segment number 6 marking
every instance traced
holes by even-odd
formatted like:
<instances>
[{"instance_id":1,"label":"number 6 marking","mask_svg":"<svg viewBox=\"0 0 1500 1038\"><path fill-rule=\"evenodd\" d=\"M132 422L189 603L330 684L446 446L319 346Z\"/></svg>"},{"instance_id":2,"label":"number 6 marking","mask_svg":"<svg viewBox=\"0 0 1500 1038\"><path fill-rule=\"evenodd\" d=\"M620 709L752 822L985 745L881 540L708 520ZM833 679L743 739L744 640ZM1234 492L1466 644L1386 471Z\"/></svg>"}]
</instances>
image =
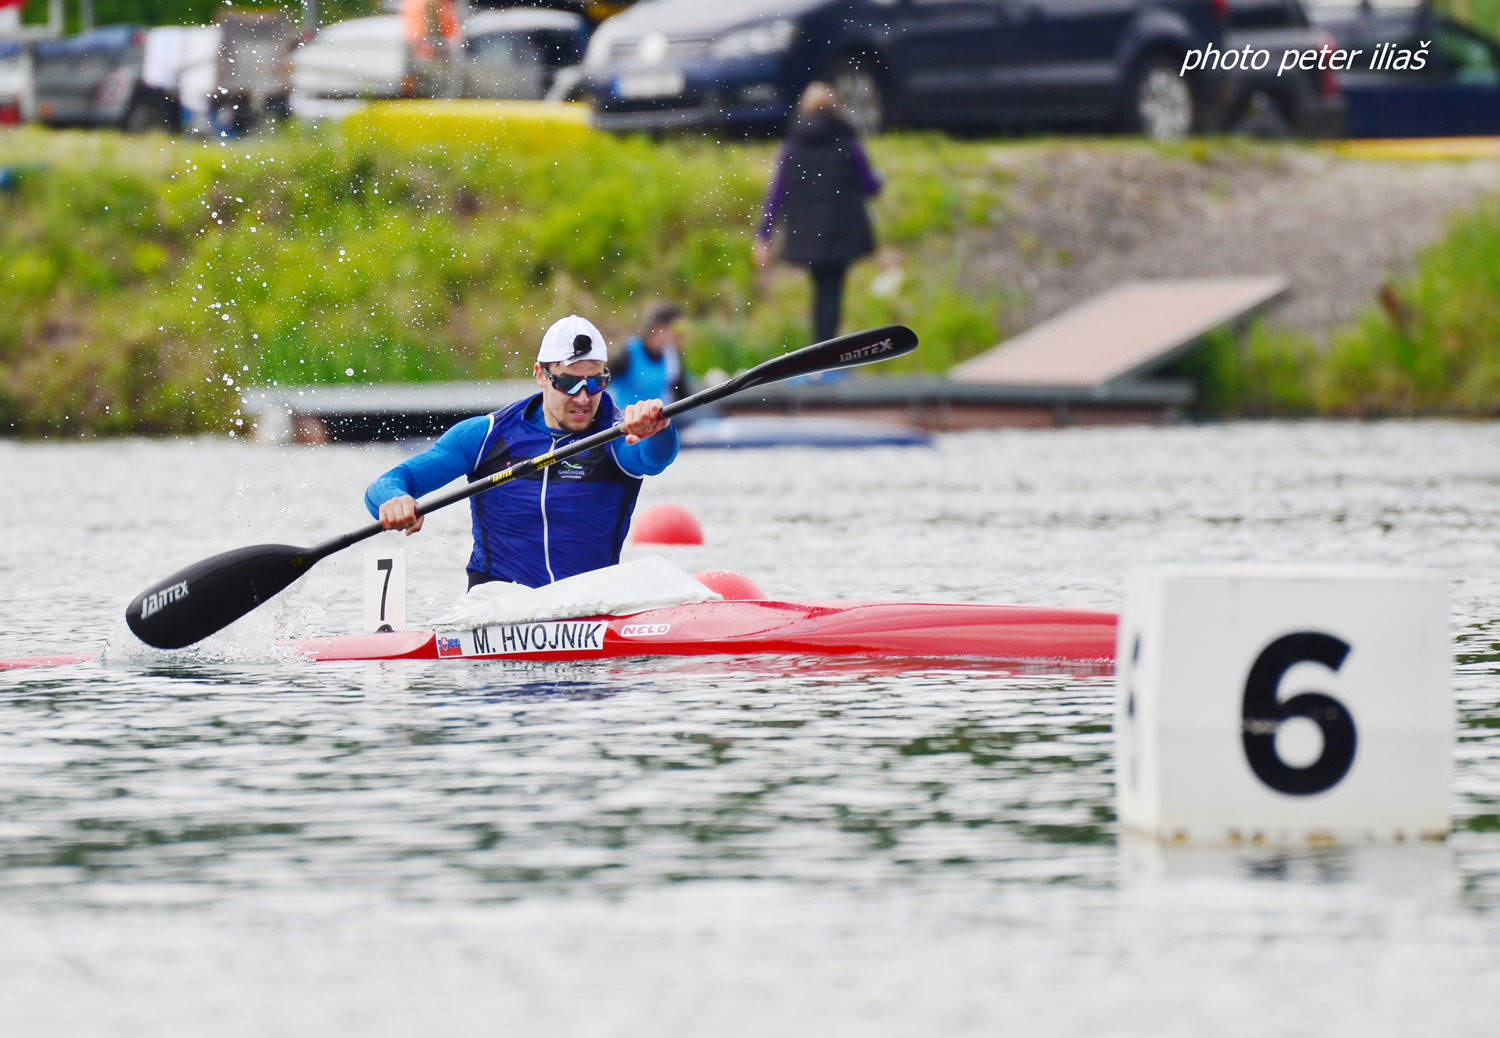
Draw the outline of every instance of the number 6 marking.
<instances>
[{"instance_id":1,"label":"number 6 marking","mask_svg":"<svg viewBox=\"0 0 1500 1038\"><path fill-rule=\"evenodd\" d=\"M1337 672L1349 653L1351 645L1335 637L1320 632L1297 632L1276 639L1261 652L1248 674L1242 706L1243 743L1247 760L1255 774L1267 785L1282 793L1305 796L1322 792L1339 783L1352 765L1356 747L1356 729L1347 709L1335 698L1319 692L1303 692L1283 702L1277 700L1278 685L1287 671L1298 662L1318 662ZM1299 715L1317 723L1323 738L1322 754L1311 765L1299 768L1288 765L1276 753L1275 734L1280 722Z\"/></svg>"}]
</instances>

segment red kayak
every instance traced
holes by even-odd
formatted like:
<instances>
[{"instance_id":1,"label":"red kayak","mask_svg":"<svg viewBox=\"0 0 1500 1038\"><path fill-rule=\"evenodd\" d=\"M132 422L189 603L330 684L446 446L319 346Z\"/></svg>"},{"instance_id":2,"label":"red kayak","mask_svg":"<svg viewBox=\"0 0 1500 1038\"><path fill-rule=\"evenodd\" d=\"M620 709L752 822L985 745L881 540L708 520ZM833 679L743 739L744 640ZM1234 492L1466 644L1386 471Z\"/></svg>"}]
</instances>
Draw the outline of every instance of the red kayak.
<instances>
[{"instance_id":1,"label":"red kayak","mask_svg":"<svg viewBox=\"0 0 1500 1038\"><path fill-rule=\"evenodd\" d=\"M910 658L977 658L1024 662L1111 663L1115 651L1116 614L1097 611L1009 605L884 602L826 602L794 603L765 600L724 600L672 606L626 615L492 625L453 631L423 630L318 638L289 643L311 661L484 659L565 660L647 656L764 655L772 654L896 660ZM0 670L73 664L96 658L94 654L59 654L0 660Z\"/></svg>"},{"instance_id":2,"label":"red kayak","mask_svg":"<svg viewBox=\"0 0 1500 1038\"><path fill-rule=\"evenodd\" d=\"M17 669L31 667L38 667L57 666L85 662L96 658L97 654L89 653L87 654L55 654L43 656L5 659L0 659L0 670Z\"/></svg>"},{"instance_id":3,"label":"red kayak","mask_svg":"<svg viewBox=\"0 0 1500 1038\"><path fill-rule=\"evenodd\" d=\"M761 600L705 602L661 608L626 616L542 621L436 632L428 630L320 638L295 643L310 660L483 659L563 660L639 656L778 654L885 657L973 657L1010 660L1111 661L1114 655L1117 617L1114 613L1026 606L888 602L827 602L795 603Z\"/></svg>"}]
</instances>

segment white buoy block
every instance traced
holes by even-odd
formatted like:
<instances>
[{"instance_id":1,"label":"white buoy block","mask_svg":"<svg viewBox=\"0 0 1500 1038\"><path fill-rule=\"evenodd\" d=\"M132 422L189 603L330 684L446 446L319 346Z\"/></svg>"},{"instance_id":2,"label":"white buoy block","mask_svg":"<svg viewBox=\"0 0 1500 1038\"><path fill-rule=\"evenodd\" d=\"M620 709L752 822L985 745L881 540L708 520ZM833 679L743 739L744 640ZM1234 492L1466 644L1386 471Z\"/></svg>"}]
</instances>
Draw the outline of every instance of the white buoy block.
<instances>
[{"instance_id":1,"label":"white buoy block","mask_svg":"<svg viewBox=\"0 0 1500 1038\"><path fill-rule=\"evenodd\" d=\"M365 551L363 556L364 616L364 628L367 633L382 631L400 631L406 629L407 565L405 545L395 536L384 534L378 538L379 543Z\"/></svg>"},{"instance_id":2,"label":"white buoy block","mask_svg":"<svg viewBox=\"0 0 1500 1038\"><path fill-rule=\"evenodd\" d=\"M1152 567L1131 573L1117 643L1116 767L1120 825L1166 840L1220 843L1244 840L1283 842L1438 838L1448 833L1455 729L1446 580L1433 571L1363 567L1230 565Z\"/></svg>"}]
</instances>

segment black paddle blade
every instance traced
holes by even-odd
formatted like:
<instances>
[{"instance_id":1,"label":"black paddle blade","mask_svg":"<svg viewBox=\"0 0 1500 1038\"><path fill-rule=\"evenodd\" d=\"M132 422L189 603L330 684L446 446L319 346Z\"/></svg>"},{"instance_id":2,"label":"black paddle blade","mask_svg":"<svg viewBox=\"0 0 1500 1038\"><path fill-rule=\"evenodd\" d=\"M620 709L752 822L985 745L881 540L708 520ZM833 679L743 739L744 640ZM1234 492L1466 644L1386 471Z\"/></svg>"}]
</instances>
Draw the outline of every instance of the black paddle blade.
<instances>
[{"instance_id":1,"label":"black paddle blade","mask_svg":"<svg viewBox=\"0 0 1500 1038\"><path fill-rule=\"evenodd\" d=\"M283 545L258 545L227 552L190 565L141 593L127 606L126 619L130 630L144 642L159 649L175 649L196 643L246 614L298 579L319 559L307 549Z\"/></svg>"},{"instance_id":2,"label":"black paddle blade","mask_svg":"<svg viewBox=\"0 0 1500 1038\"><path fill-rule=\"evenodd\" d=\"M715 401L746 389L800 376L883 361L913 352L918 344L917 336L910 328L900 325L891 325L851 333L805 347L788 354L768 360L724 382L669 405L662 412L669 417L688 409Z\"/></svg>"},{"instance_id":3,"label":"black paddle blade","mask_svg":"<svg viewBox=\"0 0 1500 1038\"><path fill-rule=\"evenodd\" d=\"M757 383L771 382L830 370L846 368L887 360L912 352L918 345L917 336L911 329L901 325L890 325L851 333L808 346L758 365L745 374L755 375Z\"/></svg>"}]
</instances>

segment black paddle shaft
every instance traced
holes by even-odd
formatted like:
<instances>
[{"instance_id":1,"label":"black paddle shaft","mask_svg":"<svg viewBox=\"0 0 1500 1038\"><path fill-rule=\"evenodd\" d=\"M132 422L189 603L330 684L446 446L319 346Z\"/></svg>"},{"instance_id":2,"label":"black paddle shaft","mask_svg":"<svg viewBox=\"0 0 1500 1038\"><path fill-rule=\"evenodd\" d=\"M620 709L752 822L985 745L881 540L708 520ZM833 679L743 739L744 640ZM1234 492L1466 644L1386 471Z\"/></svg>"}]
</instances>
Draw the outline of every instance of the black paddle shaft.
<instances>
[{"instance_id":1,"label":"black paddle shaft","mask_svg":"<svg viewBox=\"0 0 1500 1038\"><path fill-rule=\"evenodd\" d=\"M127 626L143 641L157 648L176 649L198 642L259 606L306 573L318 560L384 531L378 521L309 549L277 544L251 546L216 555L182 569L139 594L126 609ZM892 325L836 337L772 359L719 384L663 407L662 414L668 418L755 387L799 376L886 360L912 352L919 343L914 332L904 326ZM617 425L453 490L429 498L418 505L418 513L424 515L608 443L624 434L623 428Z\"/></svg>"}]
</instances>

